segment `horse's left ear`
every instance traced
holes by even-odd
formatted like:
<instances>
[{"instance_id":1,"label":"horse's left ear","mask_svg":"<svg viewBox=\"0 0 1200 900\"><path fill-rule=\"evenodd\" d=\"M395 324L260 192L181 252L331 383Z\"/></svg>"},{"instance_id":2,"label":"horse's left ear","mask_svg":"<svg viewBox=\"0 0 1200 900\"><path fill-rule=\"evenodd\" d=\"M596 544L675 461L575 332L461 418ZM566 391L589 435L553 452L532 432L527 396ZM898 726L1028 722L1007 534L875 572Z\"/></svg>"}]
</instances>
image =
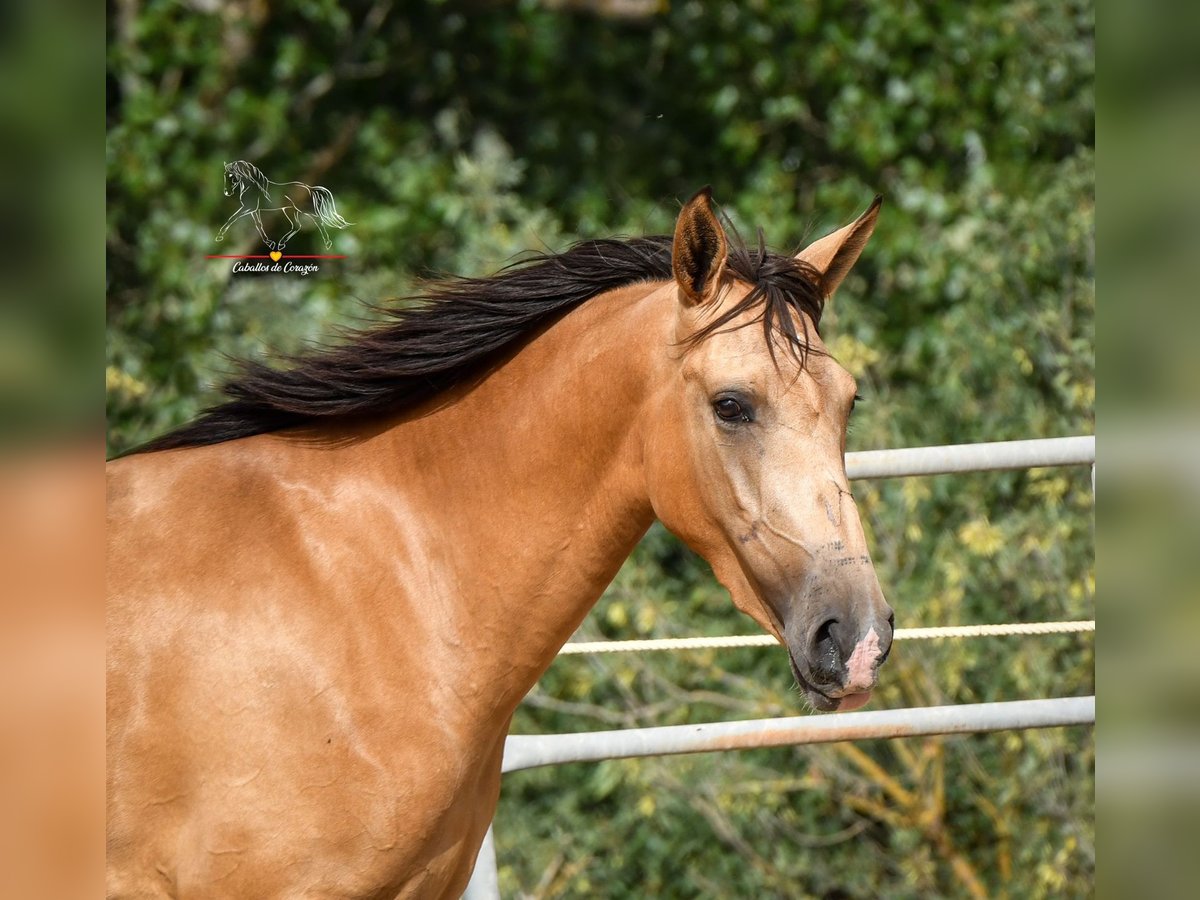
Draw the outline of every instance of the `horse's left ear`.
<instances>
[{"instance_id":1,"label":"horse's left ear","mask_svg":"<svg viewBox=\"0 0 1200 900\"><path fill-rule=\"evenodd\" d=\"M685 305L697 305L715 298L728 256L728 242L723 229L712 208L711 188L705 187L695 194L684 206L677 220L672 246L672 270Z\"/></svg>"},{"instance_id":2,"label":"horse's left ear","mask_svg":"<svg viewBox=\"0 0 1200 900\"><path fill-rule=\"evenodd\" d=\"M814 242L797 254L798 259L811 265L821 273L821 289L826 298L830 298L857 261L875 228L882 202L882 196L877 195L868 209L854 222Z\"/></svg>"}]
</instances>

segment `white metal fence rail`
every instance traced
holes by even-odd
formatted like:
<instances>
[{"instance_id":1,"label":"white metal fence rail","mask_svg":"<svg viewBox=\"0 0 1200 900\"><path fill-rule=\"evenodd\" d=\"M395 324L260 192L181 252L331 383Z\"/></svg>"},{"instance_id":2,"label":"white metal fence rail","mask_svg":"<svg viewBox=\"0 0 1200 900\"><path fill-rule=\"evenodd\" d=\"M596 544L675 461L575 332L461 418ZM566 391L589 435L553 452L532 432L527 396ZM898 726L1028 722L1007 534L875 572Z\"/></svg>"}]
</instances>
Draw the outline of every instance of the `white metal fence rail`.
<instances>
[{"instance_id":1,"label":"white metal fence rail","mask_svg":"<svg viewBox=\"0 0 1200 900\"><path fill-rule=\"evenodd\" d=\"M1093 465L1095 461L1095 436L1072 437L855 452L846 455L847 474L850 479L871 479L1075 465Z\"/></svg>"},{"instance_id":2,"label":"white metal fence rail","mask_svg":"<svg viewBox=\"0 0 1200 900\"><path fill-rule=\"evenodd\" d=\"M1095 696L875 711L555 735L509 735L505 747L503 772L571 762L865 739L1053 727L1095 723ZM868 479L1087 464L1095 468L1095 436L1075 437L847 453L846 466L850 479ZM770 634L741 636L634 641L572 642L562 649L563 654L771 645L777 642ZM1094 632L1094 621L897 629L896 639L1080 632ZM489 827L465 900L496 900L500 897L493 834Z\"/></svg>"},{"instance_id":3,"label":"white metal fence rail","mask_svg":"<svg viewBox=\"0 0 1200 900\"><path fill-rule=\"evenodd\" d=\"M552 735L513 735L506 744L503 765L504 773L562 763L820 743L853 740L983 732L1019 728L1040 728L1094 723L1095 697L1080 697L983 703L818 715Z\"/></svg>"}]
</instances>

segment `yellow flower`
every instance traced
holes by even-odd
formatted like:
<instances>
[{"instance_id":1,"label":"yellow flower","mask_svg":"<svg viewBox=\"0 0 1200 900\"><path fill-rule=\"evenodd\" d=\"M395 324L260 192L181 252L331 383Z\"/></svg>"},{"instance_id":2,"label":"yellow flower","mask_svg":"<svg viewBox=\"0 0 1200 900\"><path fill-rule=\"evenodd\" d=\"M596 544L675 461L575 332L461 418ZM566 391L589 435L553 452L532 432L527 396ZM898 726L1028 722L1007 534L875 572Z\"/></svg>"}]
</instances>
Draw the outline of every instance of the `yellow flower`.
<instances>
[{"instance_id":1,"label":"yellow flower","mask_svg":"<svg viewBox=\"0 0 1200 900\"><path fill-rule=\"evenodd\" d=\"M880 352L852 336L844 333L834 337L829 344L829 349L834 358L852 373L861 374L869 367L878 362L881 358Z\"/></svg>"},{"instance_id":2,"label":"yellow flower","mask_svg":"<svg viewBox=\"0 0 1200 900\"><path fill-rule=\"evenodd\" d=\"M113 366L108 366L105 371L106 381L106 392L122 393L131 398L137 398L147 394L149 387L133 376Z\"/></svg>"},{"instance_id":3,"label":"yellow flower","mask_svg":"<svg viewBox=\"0 0 1200 900\"><path fill-rule=\"evenodd\" d=\"M973 552L981 556L988 557L994 556L1003 546L1003 533L985 518L980 518L967 523L959 529L958 535L961 542Z\"/></svg>"}]
</instances>

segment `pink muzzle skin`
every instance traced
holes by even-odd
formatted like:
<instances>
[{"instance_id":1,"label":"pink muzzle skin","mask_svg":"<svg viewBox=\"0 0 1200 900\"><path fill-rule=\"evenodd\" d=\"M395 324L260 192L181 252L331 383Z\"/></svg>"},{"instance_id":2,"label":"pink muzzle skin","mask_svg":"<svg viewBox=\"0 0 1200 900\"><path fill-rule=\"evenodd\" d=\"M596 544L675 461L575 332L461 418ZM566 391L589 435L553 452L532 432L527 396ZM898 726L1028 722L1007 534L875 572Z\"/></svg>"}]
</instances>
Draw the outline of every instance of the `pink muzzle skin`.
<instances>
[{"instance_id":1,"label":"pink muzzle skin","mask_svg":"<svg viewBox=\"0 0 1200 900\"><path fill-rule=\"evenodd\" d=\"M838 702L838 711L850 711L865 705L870 699L872 688L875 682L877 665L881 656L880 639L873 626L856 645L847 663L848 674L845 692Z\"/></svg>"}]
</instances>

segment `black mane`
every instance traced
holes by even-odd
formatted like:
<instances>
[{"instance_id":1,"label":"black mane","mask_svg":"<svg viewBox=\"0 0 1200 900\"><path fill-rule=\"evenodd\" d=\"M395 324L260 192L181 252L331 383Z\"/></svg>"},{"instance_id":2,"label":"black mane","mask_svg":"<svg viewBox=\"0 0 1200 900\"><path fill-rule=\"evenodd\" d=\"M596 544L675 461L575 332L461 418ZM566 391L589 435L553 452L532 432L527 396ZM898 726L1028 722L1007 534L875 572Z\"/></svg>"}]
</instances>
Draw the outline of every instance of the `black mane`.
<instances>
[{"instance_id":1,"label":"black mane","mask_svg":"<svg viewBox=\"0 0 1200 900\"><path fill-rule=\"evenodd\" d=\"M135 449L135 453L214 444L253 435L347 419L392 414L415 407L465 379L479 375L541 327L594 296L632 283L671 280L671 236L582 241L560 254L537 254L486 278L453 278L435 285L409 305L385 310L385 322L350 334L345 342L285 358L283 369L252 362L243 363L238 374L222 388L225 401L202 412L196 419ZM807 321L792 313L804 313L818 326L824 301L817 271L792 257L767 252L760 233L758 246L752 250L736 239L730 241L728 270L753 288L744 299L690 338L693 344L726 327L748 310L761 306L758 318L773 354L773 331L800 360L808 350Z\"/></svg>"}]
</instances>

